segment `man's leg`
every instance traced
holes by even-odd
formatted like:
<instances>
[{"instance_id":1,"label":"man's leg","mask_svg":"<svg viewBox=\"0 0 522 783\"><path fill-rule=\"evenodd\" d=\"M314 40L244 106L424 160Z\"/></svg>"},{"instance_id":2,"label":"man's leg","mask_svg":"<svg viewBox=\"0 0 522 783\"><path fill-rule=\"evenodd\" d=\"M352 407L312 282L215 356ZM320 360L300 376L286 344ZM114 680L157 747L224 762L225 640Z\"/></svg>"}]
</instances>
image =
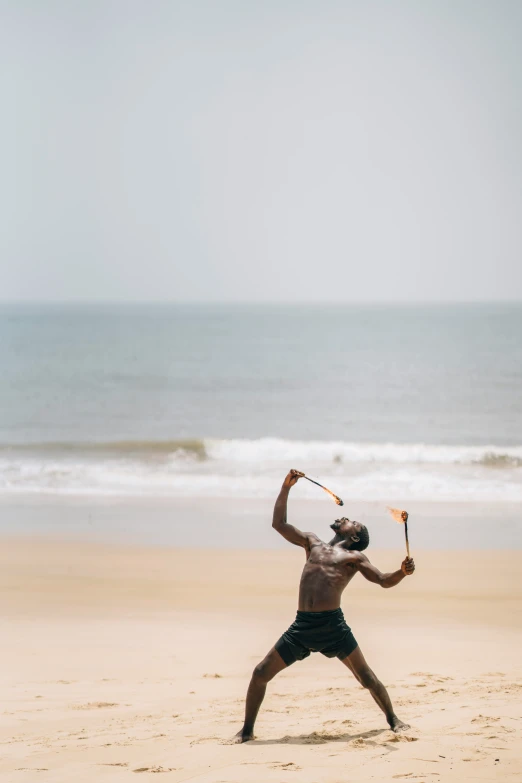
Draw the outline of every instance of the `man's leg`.
<instances>
[{"instance_id":1,"label":"man's leg","mask_svg":"<svg viewBox=\"0 0 522 783\"><path fill-rule=\"evenodd\" d=\"M246 702L244 726L234 739L235 743L242 743L254 739L254 724L260 707L265 695L267 683L277 674L287 666L275 648L272 648L265 658L254 669L247 693Z\"/></svg>"},{"instance_id":2,"label":"man's leg","mask_svg":"<svg viewBox=\"0 0 522 783\"><path fill-rule=\"evenodd\" d=\"M384 713L391 729L395 732L411 728L398 719L394 712L390 698L385 688L368 665L359 647L357 647L351 654L342 660L342 663L348 667L362 686L368 689L375 701Z\"/></svg>"}]
</instances>

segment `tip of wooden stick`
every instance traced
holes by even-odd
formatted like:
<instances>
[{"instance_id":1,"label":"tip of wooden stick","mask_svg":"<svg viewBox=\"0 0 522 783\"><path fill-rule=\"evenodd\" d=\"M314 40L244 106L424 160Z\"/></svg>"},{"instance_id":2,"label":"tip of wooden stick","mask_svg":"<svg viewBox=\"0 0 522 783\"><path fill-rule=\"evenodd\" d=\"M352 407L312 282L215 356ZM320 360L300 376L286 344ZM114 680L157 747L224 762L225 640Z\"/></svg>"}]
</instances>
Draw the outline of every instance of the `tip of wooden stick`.
<instances>
[{"instance_id":1,"label":"tip of wooden stick","mask_svg":"<svg viewBox=\"0 0 522 783\"><path fill-rule=\"evenodd\" d=\"M387 507L387 509L390 514L395 521L400 524L404 524L407 520L408 516L407 512L400 509L396 509L391 507ZM402 516L405 515L405 518Z\"/></svg>"}]
</instances>

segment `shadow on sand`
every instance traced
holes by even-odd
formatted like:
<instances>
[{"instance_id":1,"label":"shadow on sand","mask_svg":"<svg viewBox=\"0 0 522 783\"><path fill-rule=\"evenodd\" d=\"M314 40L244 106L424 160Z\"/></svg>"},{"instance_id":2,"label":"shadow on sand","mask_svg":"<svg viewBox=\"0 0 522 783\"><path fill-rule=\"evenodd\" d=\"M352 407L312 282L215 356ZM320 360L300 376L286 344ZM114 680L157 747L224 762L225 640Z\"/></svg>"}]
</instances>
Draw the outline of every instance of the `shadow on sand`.
<instances>
[{"instance_id":1,"label":"shadow on sand","mask_svg":"<svg viewBox=\"0 0 522 783\"><path fill-rule=\"evenodd\" d=\"M363 741L365 745L371 746L377 744L372 739L386 732L391 733L389 729L378 729L354 734L332 734L326 731L313 732L310 734L305 734L292 736L286 735L280 738L264 740L252 740L249 744L256 745L301 744L324 744L328 742L349 742L359 740ZM394 742L391 737L389 741Z\"/></svg>"}]
</instances>

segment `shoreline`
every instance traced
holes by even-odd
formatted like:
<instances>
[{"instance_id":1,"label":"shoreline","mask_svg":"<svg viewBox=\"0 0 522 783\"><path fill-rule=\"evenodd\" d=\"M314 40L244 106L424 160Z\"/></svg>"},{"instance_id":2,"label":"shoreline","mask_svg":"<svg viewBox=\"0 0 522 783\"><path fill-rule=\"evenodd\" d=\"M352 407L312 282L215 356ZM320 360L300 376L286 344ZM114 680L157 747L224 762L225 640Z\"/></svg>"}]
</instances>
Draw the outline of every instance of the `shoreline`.
<instances>
[{"instance_id":1,"label":"shoreline","mask_svg":"<svg viewBox=\"0 0 522 783\"><path fill-rule=\"evenodd\" d=\"M173 498L33 495L0 496L0 536L20 535L103 542L132 543L139 545L252 549L282 549L290 546L270 528L274 499ZM479 549L484 550L522 549L522 509L517 503L413 502L392 498L389 505L407 508L410 514L409 535L412 549L453 550ZM312 530L325 540L332 536L329 526L338 516L345 515L359 520L368 526L370 533L370 548L402 550L404 545L403 531L388 515L385 504L380 501L361 502L346 500L342 510L326 497L311 500L291 497L288 506L289 520L304 530Z\"/></svg>"}]
</instances>

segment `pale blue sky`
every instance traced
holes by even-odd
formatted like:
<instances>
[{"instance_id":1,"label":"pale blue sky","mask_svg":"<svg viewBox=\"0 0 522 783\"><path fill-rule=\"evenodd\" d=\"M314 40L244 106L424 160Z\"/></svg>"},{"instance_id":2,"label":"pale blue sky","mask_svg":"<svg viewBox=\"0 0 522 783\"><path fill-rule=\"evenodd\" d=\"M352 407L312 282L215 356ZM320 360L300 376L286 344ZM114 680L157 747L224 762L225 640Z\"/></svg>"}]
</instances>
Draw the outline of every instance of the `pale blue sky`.
<instances>
[{"instance_id":1,"label":"pale blue sky","mask_svg":"<svg viewBox=\"0 0 522 783\"><path fill-rule=\"evenodd\" d=\"M1 300L58 300L313 301L522 299L522 4L516 0L315 0L214 0L75 0L0 0L0 90L2 94L0 208Z\"/></svg>"}]
</instances>

